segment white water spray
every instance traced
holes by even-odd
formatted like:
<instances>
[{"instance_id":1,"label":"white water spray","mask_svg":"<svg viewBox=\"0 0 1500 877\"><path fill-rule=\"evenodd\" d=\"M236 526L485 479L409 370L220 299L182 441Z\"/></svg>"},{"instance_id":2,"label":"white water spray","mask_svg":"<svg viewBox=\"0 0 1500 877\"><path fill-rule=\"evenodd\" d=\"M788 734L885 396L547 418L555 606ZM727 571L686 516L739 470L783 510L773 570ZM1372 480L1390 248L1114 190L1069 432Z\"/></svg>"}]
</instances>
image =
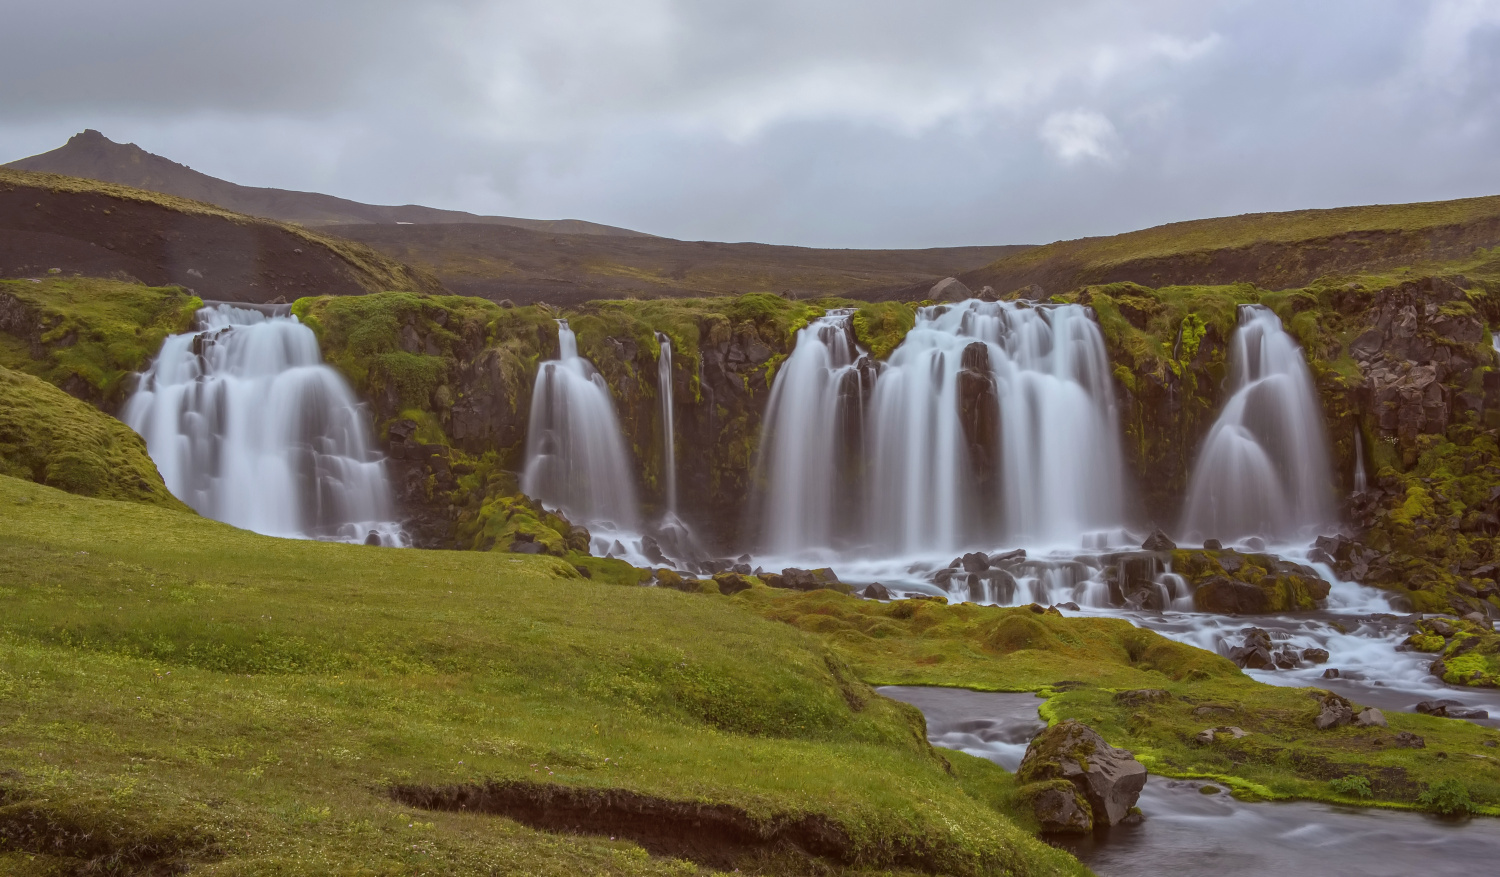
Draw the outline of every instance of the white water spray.
<instances>
[{"instance_id":1,"label":"white water spray","mask_svg":"<svg viewBox=\"0 0 1500 877\"><path fill-rule=\"evenodd\" d=\"M871 540L893 553L947 551L974 544L994 546L1000 539L1029 544L1078 544L1083 534L1120 525L1123 515L1123 472L1109 363L1102 336L1086 309L1075 305L1037 307L972 300L957 305L922 308L913 329L893 354L876 384L871 410L871 432L874 437ZM960 378L992 386L996 406L967 412L977 420L970 429L995 436L991 449L971 448L961 419ZM989 486L979 488L975 456L993 453Z\"/></svg>"},{"instance_id":2,"label":"white water spray","mask_svg":"<svg viewBox=\"0 0 1500 877\"><path fill-rule=\"evenodd\" d=\"M526 461L522 481L522 491L560 510L574 523L607 524L624 531L637 529L639 516L631 466L609 388L591 363L578 355L576 336L564 318L558 321L560 357L541 364L534 387L527 437Z\"/></svg>"},{"instance_id":3,"label":"white water spray","mask_svg":"<svg viewBox=\"0 0 1500 877\"><path fill-rule=\"evenodd\" d=\"M198 311L198 331L169 337L122 413L122 419L143 437L170 491L204 516L267 535L347 541L379 541L390 546L404 544L382 458L372 449L366 414L339 373L324 364L314 333L292 316L271 316L252 308L216 305Z\"/></svg>"},{"instance_id":4,"label":"white water spray","mask_svg":"<svg viewBox=\"0 0 1500 877\"><path fill-rule=\"evenodd\" d=\"M1254 535L1273 540L1288 540L1307 535L1333 521L1333 482L1321 407L1302 350L1283 328L1277 315L1263 306L1247 305L1240 308L1239 327L1231 343L1232 395L1205 441L1193 473L1181 531L1188 536L1234 540Z\"/></svg>"}]
</instances>

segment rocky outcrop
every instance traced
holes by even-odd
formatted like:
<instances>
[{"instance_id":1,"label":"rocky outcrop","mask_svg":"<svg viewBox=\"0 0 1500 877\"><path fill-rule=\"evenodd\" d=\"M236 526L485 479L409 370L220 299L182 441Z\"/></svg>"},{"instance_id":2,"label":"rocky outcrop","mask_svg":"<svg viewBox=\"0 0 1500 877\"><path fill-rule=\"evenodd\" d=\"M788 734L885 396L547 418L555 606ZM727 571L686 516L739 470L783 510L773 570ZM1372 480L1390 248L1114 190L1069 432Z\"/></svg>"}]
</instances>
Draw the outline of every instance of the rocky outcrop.
<instances>
[{"instance_id":1,"label":"rocky outcrop","mask_svg":"<svg viewBox=\"0 0 1500 877\"><path fill-rule=\"evenodd\" d=\"M1173 571L1186 579L1193 590L1195 606L1201 611L1219 614L1259 614L1316 608L1328 595L1330 587L1313 568L1264 554L1246 554L1231 550L1212 551L1179 550L1172 552Z\"/></svg>"},{"instance_id":2,"label":"rocky outcrop","mask_svg":"<svg viewBox=\"0 0 1500 877\"><path fill-rule=\"evenodd\" d=\"M1131 753L1111 746L1092 729L1074 720L1066 720L1044 730L1032 740L1017 772L1017 780L1024 786L1046 784L1027 793L1046 831L1090 831L1093 827L1119 824L1129 814L1146 782L1147 772ZM1059 780L1066 781L1087 804L1087 821L1083 820L1076 811L1083 809L1076 802L1070 806Z\"/></svg>"},{"instance_id":3,"label":"rocky outcrop","mask_svg":"<svg viewBox=\"0 0 1500 877\"><path fill-rule=\"evenodd\" d=\"M933 285L927 294L927 298L932 301L942 303L960 302L974 297L972 291L964 284L953 277L947 277Z\"/></svg>"}]
</instances>

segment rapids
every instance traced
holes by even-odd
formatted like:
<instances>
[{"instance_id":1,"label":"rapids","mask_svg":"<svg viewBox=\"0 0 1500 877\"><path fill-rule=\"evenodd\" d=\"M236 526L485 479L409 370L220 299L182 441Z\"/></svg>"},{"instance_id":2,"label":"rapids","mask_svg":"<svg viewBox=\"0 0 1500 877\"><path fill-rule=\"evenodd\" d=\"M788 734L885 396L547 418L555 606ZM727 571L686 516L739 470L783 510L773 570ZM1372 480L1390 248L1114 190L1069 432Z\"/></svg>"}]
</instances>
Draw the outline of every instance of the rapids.
<instances>
[{"instance_id":1,"label":"rapids","mask_svg":"<svg viewBox=\"0 0 1500 877\"><path fill-rule=\"evenodd\" d=\"M247 306L215 304L198 311L196 331L169 337L122 411L121 419L144 437L149 452L172 493L202 515L266 535L405 545L383 459L372 446L367 414L339 373L324 364L316 337L292 315Z\"/></svg>"}]
</instances>

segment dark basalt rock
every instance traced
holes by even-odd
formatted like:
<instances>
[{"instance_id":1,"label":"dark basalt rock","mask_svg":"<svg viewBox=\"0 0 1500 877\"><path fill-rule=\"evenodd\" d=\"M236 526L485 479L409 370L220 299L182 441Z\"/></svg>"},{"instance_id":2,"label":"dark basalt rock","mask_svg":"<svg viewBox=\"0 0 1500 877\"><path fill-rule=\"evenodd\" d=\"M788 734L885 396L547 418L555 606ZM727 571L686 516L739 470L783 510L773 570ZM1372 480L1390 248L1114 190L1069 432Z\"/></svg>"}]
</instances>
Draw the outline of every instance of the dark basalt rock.
<instances>
[{"instance_id":1,"label":"dark basalt rock","mask_svg":"<svg viewBox=\"0 0 1500 877\"><path fill-rule=\"evenodd\" d=\"M732 595L749 589L753 586L743 575L737 572L719 572L712 577L717 584L721 594Z\"/></svg>"},{"instance_id":2,"label":"dark basalt rock","mask_svg":"<svg viewBox=\"0 0 1500 877\"><path fill-rule=\"evenodd\" d=\"M1087 802L1092 818L1090 826L1118 824L1129 814L1147 780L1147 771L1129 751L1110 746L1096 731L1074 720L1066 720L1043 731L1032 740L1017 772L1017 780L1024 785L1047 783L1049 789L1060 789L1055 780L1066 780ZM1057 821L1054 811L1046 814L1038 811L1038 817L1057 827ZM1065 821L1063 825L1050 830L1078 830ZM1052 795L1047 800L1054 804L1058 803Z\"/></svg>"},{"instance_id":3,"label":"dark basalt rock","mask_svg":"<svg viewBox=\"0 0 1500 877\"><path fill-rule=\"evenodd\" d=\"M879 583L872 583L863 590L862 596L867 599L886 601L891 599L890 593L886 587Z\"/></svg>"},{"instance_id":4,"label":"dark basalt rock","mask_svg":"<svg viewBox=\"0 0 1500 877\"><path fill-rule=\"evenodd\" d=\"M1152 532L1142 544L1141 549L1148 551L1171 551L1175 550L1177 546L1164 532L1159 529Z\"/></svg>"},{"instance_id":5,"label":"dark basalt rock","mask_svg":"<svg viewBox=\"0 0 1500 877\"><path fill-rule=\"evenodd\" d=\"M1314 720L1315 727L1319 730L1328 730L1350 724L1354 721L1354 712L1352 706L1348 700L1336 694L1328 693L1320 700L1321 707L1319 715Z\"/></svg>"},{"instance_id":6,"label":"dark basalt rock","mask_svg":"<svg viewBox=\"0 0 1500 877\"><path fill-rule=\"evenodd\" d=\"M773 587L802 591L810 591L825 588L841 590L839 579L832 569L826 568L811 570L796 568L782 569L780 576L770 575L763 577L767 584Z\"/></svg>"}]
</instances>

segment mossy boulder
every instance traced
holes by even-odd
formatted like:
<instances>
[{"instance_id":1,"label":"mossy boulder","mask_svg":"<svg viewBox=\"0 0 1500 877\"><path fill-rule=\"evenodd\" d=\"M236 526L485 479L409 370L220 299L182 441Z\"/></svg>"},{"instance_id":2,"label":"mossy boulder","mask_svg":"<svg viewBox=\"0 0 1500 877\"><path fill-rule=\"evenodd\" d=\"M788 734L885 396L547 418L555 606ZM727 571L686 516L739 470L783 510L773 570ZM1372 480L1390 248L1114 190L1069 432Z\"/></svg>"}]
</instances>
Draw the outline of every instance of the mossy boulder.
<instances>
[{"instance_id":1,"label":"mossy boulder","mask_svg":"<svg viewBox=\"0 0 1500 877\"><path fill-rule=\"evenodd\" d=\"M85 496L146 503L185 511L187 507L169 493L141 438L121 422L41 379L0 366L0 474L26 479Z\"/></svg>"},{"instance_id":2,"label":"mossy boulder","mask_svg":"<svg viewBox=\"0 0 1500 877\"><path fill-rule=\"evenodd\" d=\"M1054 783L1053 790L1060 789L1055 783L1059 780L1069 782L1088 804L1093 825L1114 825L1125 819L1136 803L1147 779L1147 770L1128 751L1110 746L1096 731L1071 718L1044 730L1031 741L1016 775L1020 784ZM1054 792L1033 797L1034 804L1048 809L1047 819L1062 814L1071 817L1070 810ZM1039 808L1037 814L1039 821L1045 816Z\"/></svg>"},{"instance_id":3,"label":"mossy boulder","mask_svg":"<svg viewBox=\"0 0 1500 877\"><path fill-rule=\"evenodd\" d=\"M1329 595L1330 585L1311 567L1282 560L1272 555L1246 554L1231 550L1202 550L1180 549L1171 553L1173 571L1185 578L1193 589L1195 606L1200 611L1221 614L1257 614L1314 609Z\"/></svg>"}]
</instances>

